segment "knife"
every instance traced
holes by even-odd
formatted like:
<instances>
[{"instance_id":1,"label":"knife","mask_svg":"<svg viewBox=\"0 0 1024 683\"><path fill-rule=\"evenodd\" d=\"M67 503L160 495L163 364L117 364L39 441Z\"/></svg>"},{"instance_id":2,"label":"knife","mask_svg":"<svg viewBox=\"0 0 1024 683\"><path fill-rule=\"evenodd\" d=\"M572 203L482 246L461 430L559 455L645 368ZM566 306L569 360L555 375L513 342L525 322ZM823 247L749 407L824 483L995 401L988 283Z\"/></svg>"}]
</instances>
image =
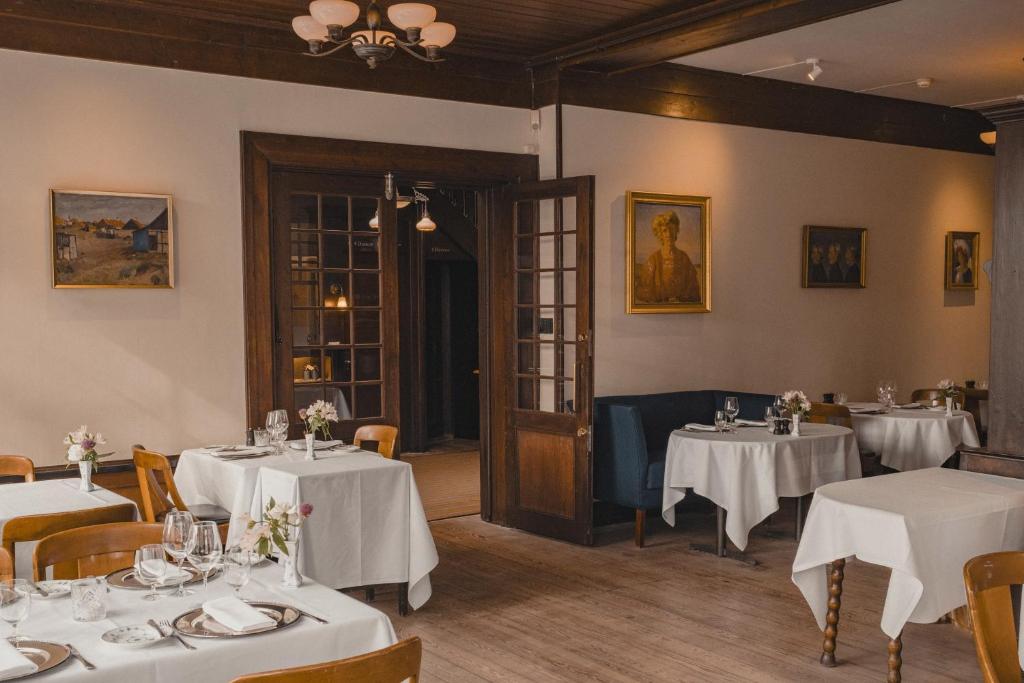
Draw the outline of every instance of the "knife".
<instances>
[{"instance_id":1,"label":"knife","mask_svg":"<svg viewBox=\"0 0 1024 683\"><path fill-rule=\"evenodd\" d=\"M45 599L51 596L48 590L43 588L33 581L28 581L29 585L42 595Z\"/></svg>"},{"instance_id":2,"label":"knife","mask_svg":"<svg viewBox=\"0 0 1024 683\"><path fill-rule=\"evenodd\" d=\"M79 660L87 670L94 670L97 668L79 652L76 647L69 643L64 644L68 649L71 655Z\"/></svg>"}]
</instances>

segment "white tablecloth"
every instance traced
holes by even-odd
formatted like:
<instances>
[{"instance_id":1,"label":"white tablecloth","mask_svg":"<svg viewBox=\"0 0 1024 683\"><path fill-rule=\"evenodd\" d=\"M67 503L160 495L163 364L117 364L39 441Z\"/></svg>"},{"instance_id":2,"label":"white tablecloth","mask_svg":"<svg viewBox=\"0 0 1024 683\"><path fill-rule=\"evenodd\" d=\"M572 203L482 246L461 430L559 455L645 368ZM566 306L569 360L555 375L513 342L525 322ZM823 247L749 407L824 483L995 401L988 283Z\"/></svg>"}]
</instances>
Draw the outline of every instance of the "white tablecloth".
<instances>
[{"instance_id":1,"label":"white tablecloth","mask_svg":"<svg viewBox=\"0 0 1024 683\"><path fill-rule=\"evenodd\" d=\"M180 454L174 474L175 483L186 505L193 504L210 504L222 507L231 514L228 538L231 544L240 536L242 531L237 521L240 516L249 512L259 469L263 466L272 466L276 463L286 463L302 458L304 454L300 452L269 456L261 458L229 461L218 459L202 449L187 449Z\"/></svg>"},{"instance_id":2,"label":"white tablecloth","mask_svg":"<svg viewBox=\"0 0 1024 683\"><path fill-rule=\"evenodd\" d=\"M802 424L800 437L771 435L763 427L741 428L732 433L700 433L677 430L670 436L666 456L663 496L663 518L673 526L675 522L674 505L684 499L688 487L727 510L726 529L729 538L741 551L746 547L749 530L779 508L778 498L802 496L813 492L818 486L861 476L859 454L853 432L845 427L823 424Z\"/></svg>"},{"instance_id":3,"label":"white tablecloth","mask_svg":"<svg viewBox=\"0 0 1024 683\"><path fill-rule=\"evenodd\" d=\"M92 492L79 491L80 478L54 479L0 485L0 531L7 521L15 517L31 515L56 513L113 506L127 503L134 505L133 501L108 490L98 487ZM32 554L36 543L17 543L15 548L16 564L16 577L32 579Z\"/></svg>"},{"instance_id":4,"label":"white tablecloth","mask_svg":"<svg viewBox=\"0 0 1024 683\"><path fill-rule=\"evenodd\" d=\"M933 411L925 409L905 410L896 409L889 413L881 414L852 414L853 427L861 450L880 454L882 465L901 471L906 471L940 466L962 445L977 447L980 443L973 416L965 411L955 411L953 417L947 417L944 411Z\"/></svg>"},{"instance_id":5,"label":"white tablecloth","mask_svg":"<svg viewBox=\"0 0 1024 683\"><path fill-rule=\"evenodd\" d=\"M98 683L224 683L243 674L304 665L363 654L398 642L388 616L358 601L310 581L295 591L278 588L282 570L272 563L257 569L243 593L244 598L289 604L330 621L325 625L306 618L280 632L225 640L188 639L198 650L190 652L171 639L142 649L127 649L101 641L102 633L117 626L143 624L150 618L170 620L206 600L227 595L233 589L221 578L210 581L208 595L199 587L195 595L184 598L167 597L154 602L143 602L142 592L109 589L107 619L88 624L71 620L71 599L33 600L31 615L19 629L24 637L72 644L98 668L87 672L79 661L70 660L44 679L48 681L94 681Z\"/></svg>"},{"instance_id":6,"label":"white tablecloth","mask_svg":"<svg viewBox=\"0 0 1024 683\"><path fill-rule=\"evenodd\" d=\"M258 519L269 500L312 503L314 513L300 528L300 571L331 587L337 588L409 582L409 603L415 609L423 605L431 595L429 572L437 565L438 557L410 465L366 451L355 451L338 455L320 456L313 463L302 460L260 468L250 509L253 518Z\"/></svg>"},{"instance_id":7,"label":"white tablecloth","mask_svg":"<svg viewBox=\"0 0 1024 683\"><path fill-rule=\"evenodd\" d=\"M827 607L827 566L835 559L853 557L892 569L880 627L891 638L898 636L906 622L932 623L951 610L966 603L963 575L964 563L975 556L996 551L1024 549L1024 480L939 468L930 468L822 486L815 492L793 567L792 579L806 599L820 627L824 630Z\"/></svg>"}]
</instances>

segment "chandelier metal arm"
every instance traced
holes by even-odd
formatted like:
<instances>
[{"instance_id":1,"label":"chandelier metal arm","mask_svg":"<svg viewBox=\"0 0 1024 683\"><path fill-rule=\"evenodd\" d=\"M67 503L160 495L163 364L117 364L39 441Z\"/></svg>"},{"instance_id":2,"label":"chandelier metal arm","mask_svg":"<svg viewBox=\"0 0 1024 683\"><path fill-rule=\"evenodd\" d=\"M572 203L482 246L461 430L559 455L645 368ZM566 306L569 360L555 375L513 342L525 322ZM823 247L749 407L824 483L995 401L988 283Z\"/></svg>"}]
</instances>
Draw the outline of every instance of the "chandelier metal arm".
<instances>
[{"instance_id":1,"label":"chandelier metal arm","mask_svg":"<svg viewBox=\"0 0 1024 683\"><path fill-rule=\"evenodd\" d=\"M315 57L326 57L358 41L363 37L360 36L356 36L347 39L340 42L330 41L325 42L324 45L332 45L329 49L316 52L309 51L304 53L306 56Z\"/></svg>"},{"instance_id":2,"label":"chandelier metal arm","mask_svg":"<svg viewBox=\"0 0 1024 683\"><path fill-rule=\"evenodd\" d=\"M396 40L395 44L405 52L419 60L429 63L435 63L445 61L444 58L438 57L432 57L428 55L422 55L408 46L409 44ZM416 43L412 45L415 46L420 43Z\"/></svg>"}]
</instances>

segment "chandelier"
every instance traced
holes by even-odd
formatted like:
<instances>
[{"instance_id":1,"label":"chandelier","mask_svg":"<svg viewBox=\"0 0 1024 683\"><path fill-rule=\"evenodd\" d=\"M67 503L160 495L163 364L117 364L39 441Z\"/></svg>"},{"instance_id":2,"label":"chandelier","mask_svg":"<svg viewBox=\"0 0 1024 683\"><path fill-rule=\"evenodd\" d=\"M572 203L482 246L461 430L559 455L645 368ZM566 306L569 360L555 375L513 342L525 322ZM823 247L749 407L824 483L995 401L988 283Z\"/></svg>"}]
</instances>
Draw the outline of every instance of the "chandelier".
<instances>
[{"instance_id":1,"label":"chandelier","mask_svg":"<svg viewBox=\"0 0 1024 683\"><path fill-rule=\"evenodd\" d=\"M405 41L398 37L395 32L382 29L383 15L376 1L372 0L366 10L365 18L367 29L354 31L346 38L343 31L359 19L360 9L357 4L348 0L313 0L309 6L310 15L296 16L291 22L296 34L308 43L308 56L324 57L348 46L373 69L381 62L389 60L398 48L421 61L432 62L444 61L439 51L454 40L456 29L451 23L435 22L436 10L433 6L422 3L400 3L389 6L386 13L392 25L405 33Z\"/></svg>"}]
</instances>

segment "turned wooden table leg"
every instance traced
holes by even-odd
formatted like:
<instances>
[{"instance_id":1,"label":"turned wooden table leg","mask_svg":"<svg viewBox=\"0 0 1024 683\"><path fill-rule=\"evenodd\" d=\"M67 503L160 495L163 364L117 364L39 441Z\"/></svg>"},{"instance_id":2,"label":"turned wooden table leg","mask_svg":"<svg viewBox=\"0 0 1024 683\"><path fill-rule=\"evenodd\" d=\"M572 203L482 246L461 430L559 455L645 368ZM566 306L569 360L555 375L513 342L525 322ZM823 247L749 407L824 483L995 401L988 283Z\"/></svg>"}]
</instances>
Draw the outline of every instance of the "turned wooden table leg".
<instances>
[{"instance_id":1,"label":"turned wooden table leg","mask_svg":"<svg viewBox=\"0 0 1024 683\"><path fill-rule=\"evenodd\" d=\"M726 540L725 517L725 509L716 505L716 552L719 557L726 557Z\"/></svg>"},{"instance_id":2,"label":"turned wooden table leg","mask_svg":"<svg viewBox=\"0 0 1024 683\"><path fill-rule=\"evenodd\" d=\"M894 639L890 639L888 646L888 666L887 683L901 683L902 649L902 632Z\"/></svg>"},{"instance_id":3,"label":"turned wooden table leg","mask_svg":"<svg viewBox=\"0 0 1024 683\"><path fill-rule=\"evenodd\" d=\"M839 615L841 604L842 586L844 577L845 557L832 561L828 590L829 594L825 631L820 662L825 667L835 667L837 663L835 654L837 642Z\"/></svg>"}]
</instances>

